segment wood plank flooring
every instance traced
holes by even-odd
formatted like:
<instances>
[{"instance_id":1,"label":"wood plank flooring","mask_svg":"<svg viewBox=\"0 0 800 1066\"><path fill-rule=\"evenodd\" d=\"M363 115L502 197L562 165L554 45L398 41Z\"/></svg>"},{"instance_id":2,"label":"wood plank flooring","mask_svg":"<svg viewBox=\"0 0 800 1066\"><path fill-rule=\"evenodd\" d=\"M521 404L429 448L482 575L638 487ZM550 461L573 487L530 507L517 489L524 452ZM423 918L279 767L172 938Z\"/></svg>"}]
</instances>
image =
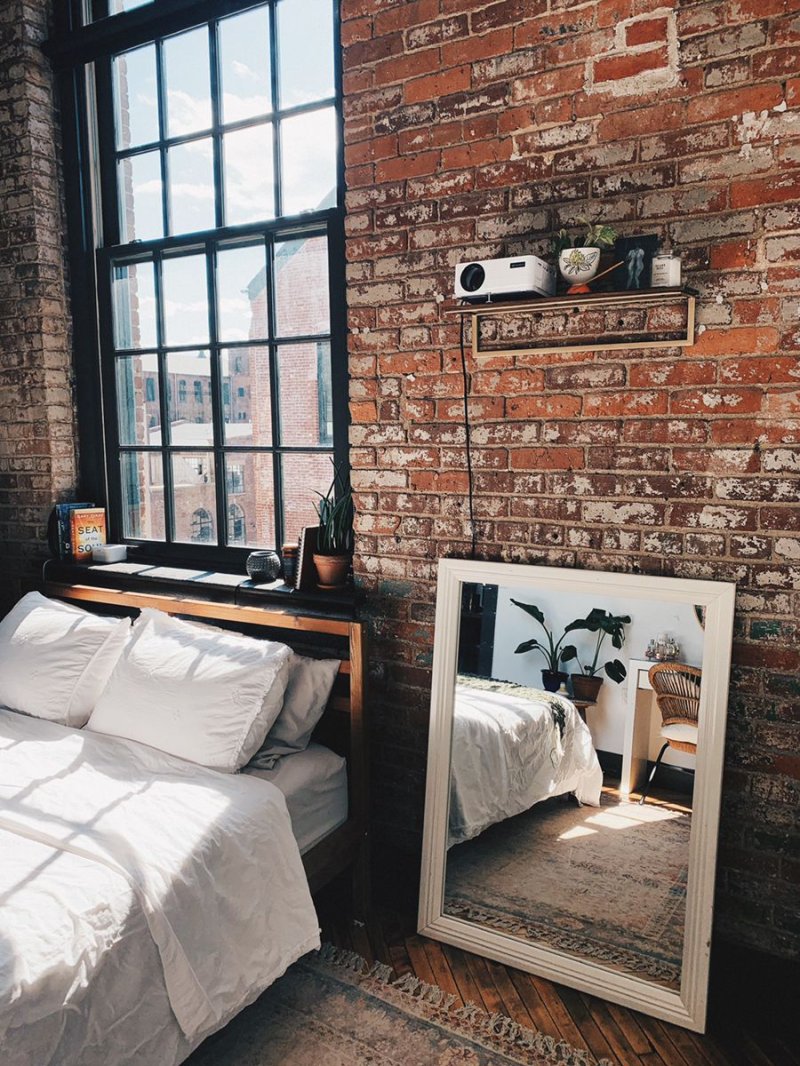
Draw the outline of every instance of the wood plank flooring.
<instances>
[{"instance_id":1,"label":"wood plank flooring","mask_svg":"<svg viewBox=\"0 0 800 1066\"><path fill-rule=\"evenodd\" d=\"M784 987L792 972L776 964L763 979L753 972L746 973L718 972L712 983L709 1034L701 1036L565 987L417 935L413 916L381 906L363 925L346 918L346 897L339 895L318 900L324 939L355 951L369 960L389 963L399 977L408 972L453 994L458 1004L471 1002L487 1011L503 1013L524 1025L583 1048L620 1066L800 1066L800 1036L791 1002L797 1002L797 991ZM764 994L756 997L746 990L753 979ZM775 979L776 993L769 993L764 982Z\"/></svg>"}]
</instances>

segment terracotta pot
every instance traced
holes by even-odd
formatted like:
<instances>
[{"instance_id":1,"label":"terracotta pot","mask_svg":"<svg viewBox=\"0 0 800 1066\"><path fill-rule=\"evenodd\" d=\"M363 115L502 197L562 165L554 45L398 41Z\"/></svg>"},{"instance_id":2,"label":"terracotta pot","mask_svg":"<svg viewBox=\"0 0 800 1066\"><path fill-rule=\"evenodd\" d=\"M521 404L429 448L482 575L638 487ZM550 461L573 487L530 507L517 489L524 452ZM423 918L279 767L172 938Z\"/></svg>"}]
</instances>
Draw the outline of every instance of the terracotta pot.
<instances>
[{"instance_id":1,"label":"terracotta pot","mask_svg":"<svg viewBox=\"0 0 800 1066\"><path fill-rule=\"evenodd\" d=\"M584 700L592 702L596 701L600 689L603 683L603 678L599 676L593 676L582 674L571 674L573 695L575 699Z\"/></svg>"},{"instance_id":2,"label":"terracotta pot","mask_svg":"<svg viewBox=\"0 0 800 1066\"><path fill-rule=\"evenodd\" d=\"M563 672L556 673L548 670L542 670L542 680L545 691L552 692L557 692L562 684L567 682L568 678L568 674Z\"/></svg>"},{"instance_id":3,"label":"terracotta pot","mask_svg":"<svg viewBox=\"0 0 800 1066\"><path fill-rule=\"evenodd\" d=\"M349 555L322 555L314 553L313 559L319 580L318 584L319 588L338 588L346 585L351 559Z\"/></svg>"}]
</instances>

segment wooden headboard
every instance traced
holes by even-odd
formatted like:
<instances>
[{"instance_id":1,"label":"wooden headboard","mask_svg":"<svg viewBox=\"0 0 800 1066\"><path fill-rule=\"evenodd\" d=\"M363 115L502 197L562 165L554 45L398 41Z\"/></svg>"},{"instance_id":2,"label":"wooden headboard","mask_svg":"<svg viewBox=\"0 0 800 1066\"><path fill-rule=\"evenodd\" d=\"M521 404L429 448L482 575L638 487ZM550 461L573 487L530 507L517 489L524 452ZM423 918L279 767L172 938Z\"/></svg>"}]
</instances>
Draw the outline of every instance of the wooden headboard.
<instances>
[{"instance_id":1,"label":"wooden headboard","mask_svg":"<svg viewBox=\"0 0 800 1066\"><path fill-rule=\"evenodd\" d=\"M305 614L289 608L229 604L168 594L154 593L45 581L44 592L49 596L78 603L90 610L133 613L147 607L185 618L200 620L266 638L280 640L303 654L339 658L341 664L332 695L313 737L347 758L349 793L348 821L304 854L303 860L311 889L314 893L352 864L355 903L358 911L365 914L368 903L368 854L367 850L368 798L365 698L365 651L363 627L359 622L316 614Z\"/></svg>"}]
</instances>

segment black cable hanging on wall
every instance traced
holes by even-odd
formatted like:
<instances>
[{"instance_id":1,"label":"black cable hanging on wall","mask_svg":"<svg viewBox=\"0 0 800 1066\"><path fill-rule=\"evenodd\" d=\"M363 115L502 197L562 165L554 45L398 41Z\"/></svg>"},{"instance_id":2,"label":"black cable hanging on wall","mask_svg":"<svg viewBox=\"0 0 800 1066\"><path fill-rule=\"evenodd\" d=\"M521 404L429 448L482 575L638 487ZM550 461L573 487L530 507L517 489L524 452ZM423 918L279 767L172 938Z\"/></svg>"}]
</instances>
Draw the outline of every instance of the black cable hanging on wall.
<instances>
[{"instance_id":1,"label":"black cable hanging on wall","mask_svg":"<svg viewBox=\"0 0 800 1066\"><path fill-rule=\"evenodd\" d=\"M466 459L468 480L468 508L471 536L471 543L470 558L474 560L477 555L477 530L474 509L474 480L471 450L471 429L469 417L469 377L467 369L465 343L465 324L466 314L462 314L460 318L460 349L463 389L463 403Z\"/></svg>"}]
</instances>

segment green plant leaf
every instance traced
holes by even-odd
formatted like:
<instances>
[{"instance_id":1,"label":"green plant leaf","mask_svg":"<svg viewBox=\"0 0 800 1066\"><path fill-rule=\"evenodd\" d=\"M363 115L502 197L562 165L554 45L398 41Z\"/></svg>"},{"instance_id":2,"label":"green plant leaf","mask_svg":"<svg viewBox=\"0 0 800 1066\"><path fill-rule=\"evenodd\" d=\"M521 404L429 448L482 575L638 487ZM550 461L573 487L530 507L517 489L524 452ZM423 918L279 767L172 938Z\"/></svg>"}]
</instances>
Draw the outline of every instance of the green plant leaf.
<instances>
[{"instance_id":1,"label":"green plant leaf","mask_svg":"<svg viewBox=\"0 0 800 1066\"><path fill-rule=\"evenodd\" d=\"M577 648L573 645L568 645L561 650L560 657L561 662L568 662L577 658Z\"/></svg>"},{"instance_id":2,"label":"green plant leaf","mask_svg":"<svg viewBox=\"0 0 800 1066\"><path fill-rule=\"evenodd\" d=\"M546 652L546 649L535 639L530 639L519 644L515 650L515 654L524 653L533 650L538 649Z\"/></svg>"},{"instance_id":3,"label":"green plant leaf","mask_svg":"<svg viewBox=\"0 0 800 1066\"><path fill-rule=\"evenodd\" d=\"M541 624L544 624L544 614L538 607L532 604L528 604L512 599L511 602L527 613Z\"/></svg>"},{"instance_id":4,"label":"green plant leaf","mask_svg":"<svg viewBox=\"0 0 800 1066\"><path fill-rule=\"evenodd\" d=\"M619 660L614 660L606 663L604 668L606 673L609 678L617 683L621 683L627 675L626 669L623 663Z\"/></svg>"}]
</instances>

